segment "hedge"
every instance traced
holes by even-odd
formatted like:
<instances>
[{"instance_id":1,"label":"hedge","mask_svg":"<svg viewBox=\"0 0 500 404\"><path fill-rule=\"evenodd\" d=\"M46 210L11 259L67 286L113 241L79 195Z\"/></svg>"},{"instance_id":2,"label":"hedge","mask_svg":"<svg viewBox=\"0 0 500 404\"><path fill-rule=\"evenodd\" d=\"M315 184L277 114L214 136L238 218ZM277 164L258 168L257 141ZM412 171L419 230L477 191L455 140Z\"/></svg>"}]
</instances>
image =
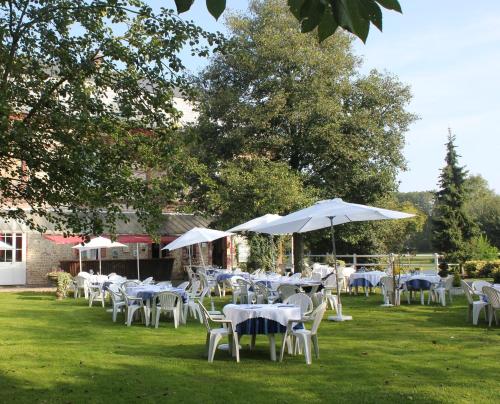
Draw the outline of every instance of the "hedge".
<instances>
[{"instance_id":1,"label":"hedge","mask_svg":"<svg viewBox=\"0 0 500 404\"><path fill-rule=\"evenodd\" d=\"M480 278L483 277L491 277L494 270L500 270L500 260L488 261L475 260L473 261L466 261L463 266L466 273L468 277Z\"/></svg>"}]
</instances>

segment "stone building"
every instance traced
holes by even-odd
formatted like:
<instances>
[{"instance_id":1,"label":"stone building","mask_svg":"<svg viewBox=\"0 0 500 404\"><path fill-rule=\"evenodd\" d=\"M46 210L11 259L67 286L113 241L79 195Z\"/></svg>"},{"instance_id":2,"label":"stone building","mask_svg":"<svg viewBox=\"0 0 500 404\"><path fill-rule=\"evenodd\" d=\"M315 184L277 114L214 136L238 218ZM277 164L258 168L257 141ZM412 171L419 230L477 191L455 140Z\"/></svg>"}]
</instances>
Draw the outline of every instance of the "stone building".
<instances>
[{"instance_id":1,"label":"stone building","mask_svg":"<svg viewBox=\"0 0 500 404\"><path fill-rule=\"evenodd\" d=\"M79 265L78 251L70 247L77 244L78 239L65 239L62 233L55 232L48 223L43 223L48 227L48 231L42 234L16 222L10 222L0 221L0 239L14 247L12 251L0 250L0 285L24 285L31 286L48 285L47 273L55 269L70 265ZM209 219L194 215L173 213L165 213L161 229L161 238L156 242L147 236L133 213L126 213L129 219L128 223L118 223L116 239L122 242L128 247L107 250L101 249L101 257L104 264L114 261L134 266L139 252L140 263L146 264L149 259L155 265L161 264L163 259L173 261L170 277L174 279L181 279L185 277L184 268L189 262L189 253L187 248L180 249L170 252L160 250L167 244L193 227L208 227ZM215 265L225 267L231 267L230 238L194 246L191 251L193 264ZM82 262L85 268L91 267L98 271L97 250L82 252ZM131 243L133 236L139 236L147 242L137 243ZM200 249L203 256L203 261L200 255Z\"/></svg>"}]
</instances>

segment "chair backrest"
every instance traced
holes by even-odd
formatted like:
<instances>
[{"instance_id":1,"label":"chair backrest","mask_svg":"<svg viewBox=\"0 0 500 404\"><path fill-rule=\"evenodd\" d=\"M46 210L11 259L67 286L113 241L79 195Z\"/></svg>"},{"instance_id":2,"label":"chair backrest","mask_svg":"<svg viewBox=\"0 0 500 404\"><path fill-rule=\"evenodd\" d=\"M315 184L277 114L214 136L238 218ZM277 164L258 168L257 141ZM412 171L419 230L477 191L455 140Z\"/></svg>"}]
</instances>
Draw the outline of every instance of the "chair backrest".
<instances>
[{"instance_id":1,"label":"chair backrest","mask_svg":"<svg viewBox=\"0 0 500 404\"><path fill-rule=\"evenodd\" d=\"M490 286L484 286L482 290L488 301L488 305L489 303L493 309L500 309L500 291L499 291L494 288Z\"/></svg>"},{"instance_id":2,"label":"chair backrest","mask_svg":"<svg viewBox=\"0 0 500 404\"><path fill-rule=\"evenodd\" d=\"M252 286L251 282L248 281L242 278L238 278L236 281L237 284L239 289L240 289L240 294L246 296L244 295L248 295L248 292L251 286Z\"/></svg>"},{"instance_id":3,"label":"chair backrest","mask_svg":"<svg viewBox=\"0 0 500 404\"><path fill-rule=\"evenodd\" d=\"M483 287L486 286L492 286L490 282L480 280L478 281L474 281L472 284L472 289L476 292L482 293Z\"/></svg>"},{"instance_id":4,"label":"chair backrest","mask_svg":"<svg viewBox=\"0 0 500 404\"><path fill-rule=\"evenodd\" d=\"M203 321L208 333L210 333L212 328L211 327L210 323L211 317L210 313L208 312L202 303L203 302L198 302L198 303Z\"/></svg>"},{"instance_id":5,"label":"chair backrest","mask_svg":"<svg viewBox=\"0 0 500 404\"><path fill-rule=\"evenodd\" d=\"M301 315L303 316L312 312L313 310L313 303L310 297L302 293L298 293L290 296L286 298L283 302L283 303L288 304L293 304L299 306L301 311Z\"/></svg>"},{"instance_id":6,"label":"chair backrest","mask_svg":"<svg viewBox=\"0 0 500 404\"><path fill-rule=\"evenodd\" d=\"M313 272L312 275L312 280L316 281L320 281L322 280L322 276L321 273L315 272Z\"/></svg>"},{"instance_id":7,"label":"chair backrest","mask_svg":"<svg viewBox=\"0 0 500 404\"><path fill-rule=\"evenodd\" d=\"M325 301L325 296L322 292L318 292L316 293L315 293L310 296L313 304L314 309L315 308L319 306L319 305Z\"/></svg>"},{"instance_id":8,"label":"chair backrest","mask_svg":"<svg viewBox=\"0 0 500 404\"><path fill-rule=\"evenodd\" d=\"M322 302L311 314L312 319L313 317L313 323L310 331L312 335L318 334L317 333L320 324L322 320L327 307L327 306L326 302Z\"/></svg>"},{"instance_id":9,"label":"chair backrest","mask_svg":"<svg viewBox=\"0 0 500 404\"><path fill-rule=\"evenodd\" d=\"M188 291L189 296L192 298L196 297L198 294L200 290L201 283L200 280L193 277L191 281L191 285Z\"/></svg>"},{"instance_id":10,"label":"chair backrest","mask_svg":"<svg viewBox=\"0 0 500 404\"><path fill-rule=\"evenodd\" d=\"M287 284L283 284L278 286L277 291L281 301L283 301L290 296L295 294L299 292L299 287L298 289L295 285Z\"/></svg>"},{"instance_id":11,"label":"chair backrest","mask_svg":"<svg viewBox=\"0 0 500 404\"><path fill-rule=\"evenodd\" d=\"M289 277L292 279L300 279L302 277L302 273L298 272L299 273L295 273Z\"/></svg>"},{"instance_id":12,"label":"chair backrest","mask_svg":"<svg viewBox=\"0 0 500 404\"><path fill-rule=\"evenodd\" d=\"M87 278L82 276L79 273L74 279L75 282L77 287L79 288L83 288L87 286L88 286L88 280Z\"/></svg>"},{"instance_id":13,"label":"chair backrest","mask_svg":"<svg viewBox=\"0 0 500 404\"><path fill-rule=\"evenodd\" d=\"M175 308L178 304L180 300L178 295L175 293L167 291L163 292L158 293L156 298L157 300L157 304L163 309L167 310L171 310Z\"/></svg>"},{"instance_id":14,"label":"chair backrest","mask_svg":"<svg viewBox=\"0 0 500 404\"><path fill-rule=\"evenodd\" d=\"M383 288L386 292L393 292L394 290L394 282L392 277L385 276L380 279L380 283Z\"/></svg>"},{"instance_id":15,"label":"chair backrest","mask_svg":"<svg viewBox=\"0 0 500 404\"><path fill-rule=\"evenodd\" d=\"M443 282L443 286L447 291L451 289L453 286L453 276L449 275L451 276L446 277Z\"/></svg>"},{"instance_id":16,"label":"chair backrest","mask_svg":"<svg viewBox=\"0 0 500 404\"><path fill-rule=\"evenodd\" d=\"M254 290L257 294L263 296L266 300L270 295L271 294L268 288L261 282L254 282L253 285Z\"/></svg>"},{"instance_id":17,"label":"chair backrest","mask_svg":"<svg viewBox=\"0 0 500 404\"><path fill-rule=\"evenodd\" d=\"M190 282L187 281L183 282L176 287L182 289L186 290L186 289L189 285L189 283Z\"/></svg>"},{"instance_id":18,"label":"chair backrest","mask_svg":"<svg viewBox=\"0 0 500 404\"><path fill-rule=\"evenodd\" d=\"M76 275L84 278L89 278L91 277L90 273L83 271L80 272Z\"/></svg>"},{"instance_id":19,"label":"chair backrest","mask_svg":"<svg viewBox=\"0 0 500 404\"><path fill-rule=\"evenodd\" d=\"M114 303L120 302L123 301L123 296L121 292L120 287L118 284L112 284L108 286L108 290L110 295L113 302Z\"/></svg>"},{"instance_id":20,"label":"chair backrest","mask_svg":"<svg viewBox=\"0 0 500 404\"><path fill-rule=\"evenodd\" d=\"M474 301L473 296L473 291L471 287L468 283L463 280L461 280L461 286L463 290L469 304L473 304Z\"/></svg>"},{"instance_id":21,"label":"chair backrest","mask_svg":"<svg viewBox=\"0 0 500 404\"><path fill-rule=\"evenodd\" d=\"M131 287L140 285L140 281L134 280L129 280L122 283L121 286L122 289L126 289L127 287Z\"/></svg>"},{"instance_id":22,"label":"chair backrest","mask_svg":"<svg viewBox=\"0 0 500 404\"><path fill-rule=\"evenodd\" d=\"M154 282L153 277L150 277L146 278L146 279L142 281L142 284L146 285L149 284L153 284Z\"/></svg>"}]
</instances>

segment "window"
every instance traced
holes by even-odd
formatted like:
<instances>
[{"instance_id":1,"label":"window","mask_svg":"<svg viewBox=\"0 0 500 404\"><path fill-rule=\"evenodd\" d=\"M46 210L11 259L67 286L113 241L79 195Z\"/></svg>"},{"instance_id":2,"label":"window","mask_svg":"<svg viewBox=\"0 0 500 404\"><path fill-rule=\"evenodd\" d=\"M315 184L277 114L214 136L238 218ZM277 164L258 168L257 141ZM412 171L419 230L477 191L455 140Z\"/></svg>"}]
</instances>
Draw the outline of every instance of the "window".
<instances>
[{"instance_id":1,"label":"window","mask_svg":"<svg viewBox=\"0 0 500 404\"><path fill-rule=\"evenodd\" d=\"M22 233L0 233L0 240L14 247L14 250L0 250L0 262L22 262L23 258L23 240Z\"/></svg>"}]
</instances>

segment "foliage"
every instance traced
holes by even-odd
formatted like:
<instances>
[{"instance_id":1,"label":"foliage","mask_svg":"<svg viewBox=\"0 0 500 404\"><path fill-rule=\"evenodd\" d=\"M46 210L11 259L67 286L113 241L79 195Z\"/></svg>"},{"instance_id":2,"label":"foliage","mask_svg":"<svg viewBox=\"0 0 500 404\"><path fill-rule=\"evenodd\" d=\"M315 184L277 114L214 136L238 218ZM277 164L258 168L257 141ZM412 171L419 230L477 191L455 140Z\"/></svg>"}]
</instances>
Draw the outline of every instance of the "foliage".
<instances>
[{"instance_id":1,"label":"foliage","mask_svg":"<svg viewBox=\"0 0 500 404\"><path fill-rule=\"evenodd\" d=\"M479 277L490 277L493 271L500 268L500 260L487 261L479 260L471 260L466 262L462 265L468 277L474 278Z\"/></svg>"},{"instance_id":2,"label":"foliage","mask_svg":"<svg viewBox=\"0 0 500 404\"><path fill-rule=\"evenodd\" d=\"M87 234L107 231L113 233L117 218L125 219L120 213L123 206L135 210L148 231L154 232L163 207L187 187L183 175L198 168L192 159L185 157L175 132L179 115L173 104L174 88L187 92L187 82L178 53L184 47L190 48L195 55L206 56L210 44L217 45L221 38L182 20L171 10L162 9L158 14L140 0L72 0L49 0L35 1L0 1L0 161L0 206L11 208L0 212L0 217L24 221L42 231L47 227L37 217L55 223L58 230ZM160 177L151 174L159 171L167 174ZM201 39L208 40L208 45L198 45Z\"/></svg>"},{"instance_id":3,"label":"foliage","mask_svg":"<svg viewBox=\"0 0 500 404\"><path fill-rule=\"evenodd\" d=\"M454 144L455 138L450 131L447 144L446 165L442 170L440 177L440 190L436 192L433 220L433 245L440 252L445 253L449 261L456 261L463 262L466 257L464 250L465 243L473 237L476 230L473 223L467 214L464 208L466 191L465 184L466 172L463 167L458 165L458 155Z\"/></svg>"},{"instance_id":4,"label":"foliage","mask_svg":"<svg viewBox=\"0 0 500 404\"><path fill-rule=\"evenodd\" d=\"M456 272L454 273L453 274L453 279L452 286L457 288L461 286L462 277L461 277L460 273Z\"/></svg>"},{"instance_id":5,"label":"foliage","mask_svg":"<svg viewBox=\"0 0 500 404\"><path fill-rule=\"evenodd\" d=\"M325 1L319 0L288 0L288 5L291 12L300 23L301 32L309 32L317 29L319 40L322 41L334 34L339 27L343 28L357 36L365 43L369 33L370 24L372 24L382 31L382 12L381 7L401 13L402 11L398 0L329 0ZM207 10L217 19L220 17L226 6L226 0L206 0ZM181 13L189 10L195 0L175 0L178 12Z\"/></svg>"},{"instance_id":6,"label":"foliage","mask_svg":"<svg viewBox=\"0 0 500 404\"><path fill-rule=\"evenodd\" d=\"M494 190L490 189L487 181L480 176L470 176L465 180L466 196L464 208L470 217L476 222L480 229L488 238L493 245L500 249L500 195L496 194Z\"/></svg>"},{"instance_id":7,"label":"foliage","mask_svg":"<svg viewBox=\"0 0 500 404\"><path fill-rule=\"evenodd\" d=\"M334 267L335 261L333 254L326 254L325 260L325 264L331 267ZM342 259L338 259L336 260L338 268L339 267L345 267L345 261L341 260Z\"/></svg>"},{"instance_id":8,"label":"foliage","mask_svg":"<svg viewBox=\"0 0 500 404\"><path fill-rule=\"evenodd\" d=\"M276 248L271 238L268 236L254 234L249 237L250 252L247 263L247 270L252 270L263 269L267 271L274 270L273 264L276 264Z\"/></svg>"},{"instance_id":9,"label":"foliage","mask_svg":"<svg viewBox=\"0 0 500 404\"><path fill-rule=\"evenodd\" d=\"M493 283L498 284L500 284L500 268L496 268L498 269L494 269L491 273L491 275L493 279Z\"/></svg>"},{"instance_id":10,"label":"foliage","mask_svg":"<svg viewBox=\"0 0 500 404\"><path fill-rule=\"evenodd\" d=\"M198 78L198 107L200 114L198 123L191 131L192 153L208 166L210 172L217 173L222 163L246 156L257 156L284 163L303 178L305 186L315 189L319 198L340 197L353 202L375 204L380 198L397 189L396 175L405 165L402 153L404 134L416 117L405 110L411 98L410 89L392 76L374 71L365 76L359 73L360 60L353 54L350 38L340 32L319 45L314 36L301 34L296 21L280 1L271 0L264 2L252 2L249 16L232 15L227 18L229 34L227 52L216 56L208 67ZM362 224L356 224L358 238L362 243L366 227ZM338 230L339 239L352 235L351 227Z\"/></svg>"},{"instance_id":11,"label":"foliage","mask_svg":"<svg viewBox=\"0 0 500 404\"><path fill-rule=\"evenodd\" d=\"M68 273L61 270L57 271L54 271L47 274L48 277L56 278L57 286L56 292L56 296L61 299L65 298L69 289L73 285L73 280L72 276Z\"/></svg>"},{"instance_id":12,"label":"foliage","mask_svg":"<svg viewBox=\"0 0 500 404\"><path fill-rule=\"evenodd\" d=\"M205 178L203 182L199 180L197 188L193 187L190 196L191 204L199 209L216 217L215 224L219 227L229 228L248 220L269 213L285 214L305 206L314 200L314 193L303 184L303 177L289 168L285 163L271 161L267 158L246 156L222 163L209 179Z\"/></svg>"},{"instance_id":13,"label":"foliage","mask_svg":"<svg viewBox=\"0 0 500 404\"><path fill-rule=\"evenodd\" d=\"M468 259L475 260L495 260L499 258L499 251L496 247L491 245L485 235L480 235L475 237L474 237L467 241L464 247L464 254Z\"/></svg>"}]
</instances>

